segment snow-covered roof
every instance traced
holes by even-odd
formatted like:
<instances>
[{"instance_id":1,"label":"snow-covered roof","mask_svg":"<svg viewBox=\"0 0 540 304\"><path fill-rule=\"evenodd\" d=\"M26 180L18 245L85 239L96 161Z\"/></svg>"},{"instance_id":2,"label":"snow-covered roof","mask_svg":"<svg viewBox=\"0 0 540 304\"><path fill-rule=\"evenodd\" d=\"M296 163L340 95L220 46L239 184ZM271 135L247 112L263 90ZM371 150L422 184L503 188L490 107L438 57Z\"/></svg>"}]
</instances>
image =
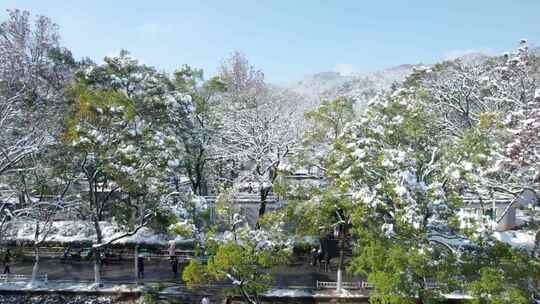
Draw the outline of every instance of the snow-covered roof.
<instances>
[{"instance_id":1,"label":"snow-covered roof","mask_svg":"<svg viewBox=\"0 0 540 304\"><path fill-rule=\"evenodd\" d=\"M74 242L94 242L96 239L95 231L92 223L85 221L54 221L49 235L46 241L51 242L67 243ZM135 235L121 239L115 243L126 244L167 245L171 237L165 234L157 232L147 227L142 227ZM11 222L7 226L5 240L27 241L34 241L34 235L35 227L33 222L19 220ZM105 242L121 235L126 232L116 225L110 222L100 222L101 227L104 237Z\"/></svg>"}]
</instances>

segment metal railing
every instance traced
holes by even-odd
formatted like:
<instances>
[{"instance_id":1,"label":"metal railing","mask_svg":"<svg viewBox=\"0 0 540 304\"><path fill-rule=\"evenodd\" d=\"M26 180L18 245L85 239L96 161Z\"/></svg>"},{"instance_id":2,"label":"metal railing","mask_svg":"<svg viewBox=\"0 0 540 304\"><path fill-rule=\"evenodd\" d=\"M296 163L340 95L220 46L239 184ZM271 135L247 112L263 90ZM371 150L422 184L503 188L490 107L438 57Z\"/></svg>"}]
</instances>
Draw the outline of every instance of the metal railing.
<instances>
[{"instance_id":1,"label":"metal railing","mask_svg":"<svg viewBox=\"0 0 540 304\"><path fill-rule=\"evenodd\" d=\"M373 289L374 287L374 285L366 281L361 281L362 283L362 288L365 289Z\"/></svg>"},{"instance_id":2,"label":"metal railing","mask_svg":"<svg viewBox=\"0 0 540 304\"><path fill-rule=\"evenodd\" d=\"M197 260L204 263L208 261L208 258L204 257L195 256L191 255L176 255L176 257L180 263L184 262L188 262L192 260Z\"/></svg>"},{"instance_id":3,"label":"metal railing","mask_svg":"<svg viewBox=\"0 0 540 304\"><path fill-rule=\"evenodd\" d=\"M246 194L242 193L234 197L234 202L237 203L256 203L260 202L260 195L258 194ZM278 201L278 197L273 194L269 194L266 199L267 203L274 203ZM207 202L214 202L217 200L217 196L203 196Z\"/></svg>"},{"instance_id":4,"label":"metal railing","mask_svg":"<svg viewBox=\"0 0 540 304\"><path fill-rule=\"evenodd\" d=\"M364 285L364 281L359 281L357 282L342 282L342 288L347 289L365 289ZM337 287L337 282L333 282L317 281L316 283L317 289L336 289Z\"/></svg>"},{"instance_id":5,"label":"metal railing","mask_svg":"<svg viewBox=\"0 0 540 304\"><path fill-rule=\"evenodd\" d=\"M352 282L342 282L342 288L347 289L373 289L374 285L366 281L362 281ZM337 289L337 282L316 281L316 285L317 289ZM430 289L434 289L447 286L447 284L442 283L438 283L430 280L426 280L425 284L425 288Z\"/></svg>"}]
</instances>

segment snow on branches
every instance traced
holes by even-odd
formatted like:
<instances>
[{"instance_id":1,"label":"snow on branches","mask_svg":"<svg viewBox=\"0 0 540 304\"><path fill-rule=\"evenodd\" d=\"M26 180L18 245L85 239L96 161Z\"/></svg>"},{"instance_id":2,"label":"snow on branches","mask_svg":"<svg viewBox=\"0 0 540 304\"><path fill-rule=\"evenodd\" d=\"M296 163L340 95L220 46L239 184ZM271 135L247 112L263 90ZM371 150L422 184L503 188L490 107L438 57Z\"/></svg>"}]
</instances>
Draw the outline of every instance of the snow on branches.
<instances>
[{"instance_id":1,"label":"snow on branches","mask_svg":"<svg viewBox=\"0 0 540 304\"><path fill-rule=\"evenodd\" d=\"M456 206L452 203L453 189L450 181L444 172L446 165L436 134L429 127L432 119L417 100L414 92L406 90L398 90L390 96L386 96L373 101L365 114L346 128L336 147L335 163L330 172L334 184L351 195L352 200L367 210L371 220L380 223L381 233L391 236L411 229L424 233L446 234L452 232L448 224Z\"/></svg>"}]
</instances>

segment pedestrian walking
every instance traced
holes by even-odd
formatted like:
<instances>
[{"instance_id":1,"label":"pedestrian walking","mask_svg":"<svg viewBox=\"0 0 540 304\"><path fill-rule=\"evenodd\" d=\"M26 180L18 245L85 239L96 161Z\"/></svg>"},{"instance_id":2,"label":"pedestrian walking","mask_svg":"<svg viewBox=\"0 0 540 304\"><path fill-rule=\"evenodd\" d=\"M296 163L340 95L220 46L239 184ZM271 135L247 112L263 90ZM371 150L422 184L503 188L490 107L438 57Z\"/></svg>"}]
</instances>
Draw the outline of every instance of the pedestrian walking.
<instances>
[{"instance_id":1,"label":"pedestrian walking","mask_svg":"<svg viewBox=\"0 0 540 304\"><path fill-rule=\"evenodd\" d=\"M168 253L171 265L171 269L175 278L177 277L178 269L178 260L176 254L176 243L174 240L170 240L169 243Z\"/></svg>"},{"instance_id":2,"label":"pedestrian walking","mask_svg":"<svg viewBox=\"0 0 540 304\"><path fill-rule=\"evenodd\" d=\"M11 254L9 249L8 248L4 255L3 259L4 267L3 274L9 274L11 273L10 270Z\"/></svg>"},{"instance_id":3,"label":"pedestrian walking","mask_svg":"<svg viewBox=\"0 0 540 304\"><path fill-rule=\"evenodd\" d=\"M310 255L311 262L310 262L312 266L317 266L317 262L318 260L319 254L316 248L312 248Z\"/></svg>"},{"instance_id":4,"label":"pedestrian walking","mask_svg":"<svg viewBox=\"0 0 540 304\"><path fill-rule=\"evenodd\" d=\"M139 279L143 279L144 277L144 256L141 254L139 254L137 258L137 267L138 271L137 275Z\"/></svg>"},{"instance_id":5,"label":"pedestrian walking","mask_svg":"<svg viewBox=\"0 0 540 304\"><path fill-rule=\"evenodd\" d=\"M176 242L174 240L170 240L172 241L169 241L169 245L168 252L169 257L172 259L172 257L176 256L176 250L175 245L176 247Z\"/></svg>"},{"instance_id":6,"label":"pedestrian walking","mask_svg":"<svg viewBox=\"0 0 540 304\"><path fill-rule=\"evenodd\" d=\"M178 273L178 260L176 256L173 256L170 261L172 270L175 279L177 277Z\"/></svg>"},{"instance_id":7,"label":"pedestrian walking","mask_svg":"<svg viewBox=\"0 0 540 304\"><path fill-rule=\"evenodd\" d=\"M68 260L70 251L71 249L71 244L68 243L68 244L64 250L63 252L63 256L61 262L66 262Z\"/></svg>"}]
</instances>

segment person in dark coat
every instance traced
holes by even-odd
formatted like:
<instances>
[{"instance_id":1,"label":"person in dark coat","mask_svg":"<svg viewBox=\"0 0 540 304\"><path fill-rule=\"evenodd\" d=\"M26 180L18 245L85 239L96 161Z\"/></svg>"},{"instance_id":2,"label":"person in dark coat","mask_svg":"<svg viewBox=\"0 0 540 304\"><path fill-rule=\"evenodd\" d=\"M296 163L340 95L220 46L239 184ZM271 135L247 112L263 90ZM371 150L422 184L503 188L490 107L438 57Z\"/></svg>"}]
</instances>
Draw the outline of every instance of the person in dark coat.
<instances>
[{"instance_id":1,"label":"person in dark coat","mask_svg":"<svg viewBox=\"0 0 540 304\"><path fill-rule=\"evenodd\" d=\"M62 258L61 262L65 262L69 259L69 255L71 248L71 244L68 244L66 248L64 249Z\"/></svg>"},{"instance_id":2,"label":"person in dark coat","mask_svg":"<svg viewBox=\"0 0 540 304\"><path fill-rule=\"evenodd\" d=\"M144 257L141 255L140 254L137 258L138 277L139 278L141 279L144 278Z\"/></svg>"},{"instance_id":3,"label":"person in dark coat","mask_svg":"<svg viewBox=\"0 0 540 304\"><path fill-rule=\"evenodd\" d=\"M176 256L172 256L170 261L174 278L176 278L178 273L178 260Z\"/></svg>"},{"instance_id":4,"label":"person in dark coat","mask_svg":"<svg viewBox=\"0 0 540 304\"><path fill-rule=\"evenodd\" d=\"M4 265L4 269L3 273L5 274L9 274L11 273L10 270L11 254L9 249L8 248L5 254L4 253L3 261Z\"/></svg>"}]
</instances>

